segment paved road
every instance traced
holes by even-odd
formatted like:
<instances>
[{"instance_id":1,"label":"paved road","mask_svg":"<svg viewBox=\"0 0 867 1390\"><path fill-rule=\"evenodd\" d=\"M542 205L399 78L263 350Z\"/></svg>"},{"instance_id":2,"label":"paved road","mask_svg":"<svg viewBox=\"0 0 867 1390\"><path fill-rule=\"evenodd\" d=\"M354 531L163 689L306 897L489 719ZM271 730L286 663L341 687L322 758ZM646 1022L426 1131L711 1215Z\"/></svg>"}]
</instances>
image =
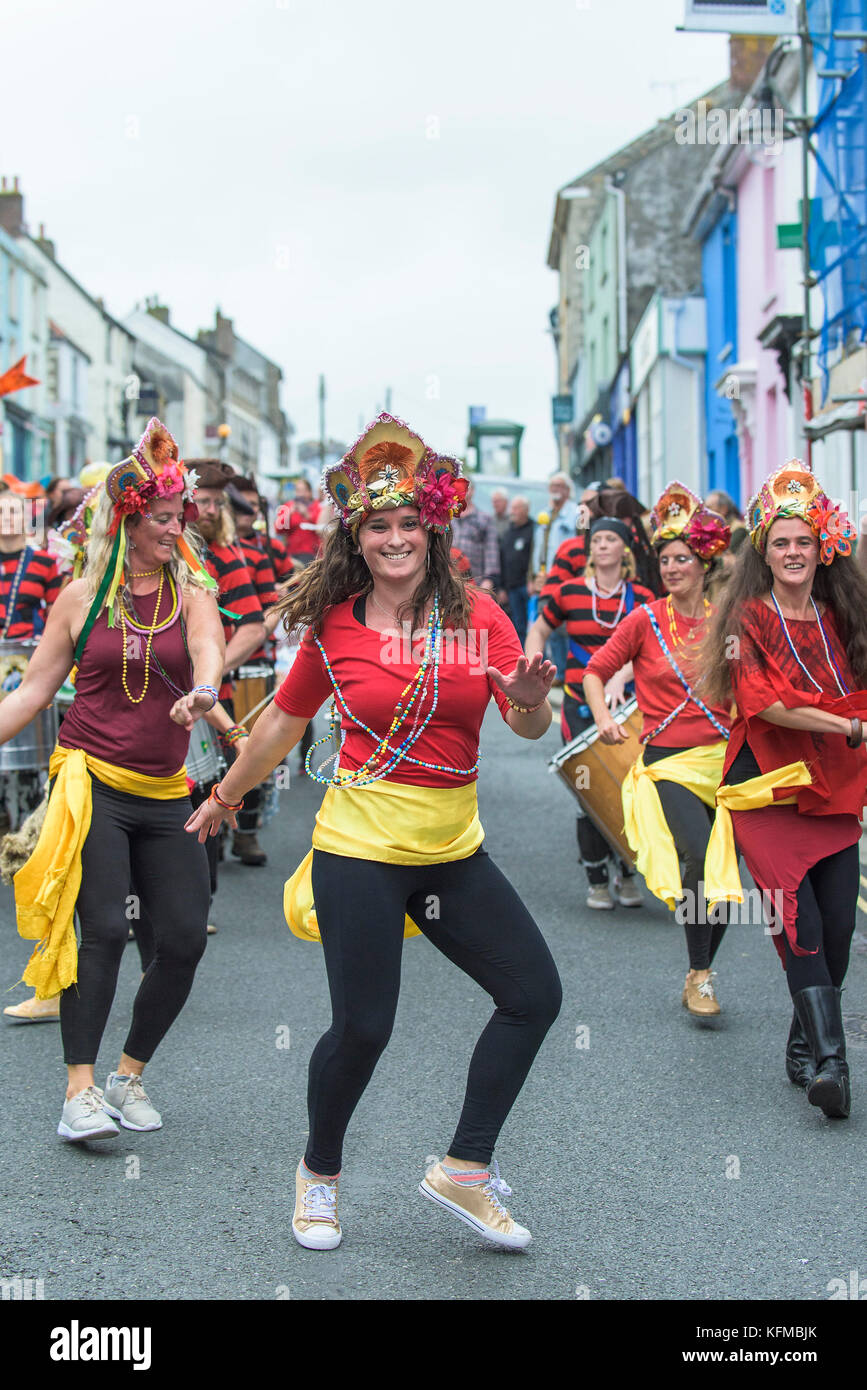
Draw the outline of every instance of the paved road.
<instances>
[{"instance_id":1,"label":"paved road","mask_svg":"<svg viewBox=\"0 0 867 1390\"><path fill-rule=\"evenodd\" d=\"M828 1282L867 1268L863 1221L867 1119L867 1049L853 1039L854 1113L849 1123L826 1121L784 1078L782 1055L789 1014L784 977L770 941L755 927L731 927L718 962L724 1017L715 1029L696 1024L679 1005L686 960L681 932L663 906L649 899L645 911L587 912L576 857L572 802L545 762L560 742L553 728L540 746L515 740L492 709L486 723L480 801L490 852L513 880L547 935L565 983L565 1004L501 1138L498 1157L513 1190L512 1209L535 1233L528 1252L512 1256L485 1245L416 1194L429 1155L444 1152L459 1108L469 1051L489 1012L485 996L421 939L405 945L403 990L394 1037L349 1130L341 1204L344 1245L328 1254L300 1250L290 1233L294 1169L305 1142L306 1059L330 1015L320 948L290 936L280 913L282 881L307 848L319 789L295 781L264 837L270 857L266 869L225 865L211 939L190 1002L149 1070L149 1089L165 1116L164 1130L83 1151L54 1136L63 1092L59 1028L0 1026L5 1121L0 1146L4 1275L42 1279L47 1299L576 1299L826 1299ZM138 978L137 957L129 948L100 1060L100 1082L120 1051ZM12 927L11 891L0 889L3 983L14 981L27 954ZM845 1001L846 1014L867 1016L867 959L855 954ZM579 1028L589 1029L589 1047L575 1047Z\"/></svg>"}]
</instances>

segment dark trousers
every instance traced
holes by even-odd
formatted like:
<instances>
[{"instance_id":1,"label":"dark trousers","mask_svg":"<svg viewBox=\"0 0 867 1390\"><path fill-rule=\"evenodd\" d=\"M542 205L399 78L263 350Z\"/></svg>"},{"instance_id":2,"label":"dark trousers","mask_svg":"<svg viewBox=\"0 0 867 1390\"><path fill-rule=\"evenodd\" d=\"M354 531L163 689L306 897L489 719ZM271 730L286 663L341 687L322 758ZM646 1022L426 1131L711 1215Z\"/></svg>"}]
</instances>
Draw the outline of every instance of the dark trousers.
<instances>
[{"instance_id":1,"label":"dark trousers","mask_svg":"<svg viewBox=\"0 0 867 1390\"><path fill-rule=\"evenodd\" d=\"M529 594L526 584L521 586L507 589L510 615L522 647L525 645L528 622L528 610Z\"/></svg>"},{"instance_id":2,"label":"dark trousers","mask_svg":"<svg viewBox=\"0 0 867 1390\"><path fill-rule=\"evenodd\" d=\"M792 995L812 986L841 986L847 972L851 942L854 931L860 876L859 848L856 844L826 857L807 872L798 889L797 939L800 945L815 954L800 957L793 952L787 940L785 965L788 985Z\"/></svg>"},{"instance_id":3,"label":"dark trousers","mask_svg":"<svg viewBox=\"0 0 867 1390\"><path fill-rule=\"evenodd\" d=\"M545 1035L559 1012L562 991L556 967L541 933L516 892L482 849L464 860L425 866L406 866L363 861L314 850L312 871L313 889L334 1015L331 1026L318 1042L310 1059L308 1093L309 1139L304 1161L314 1173L330 1176L340 1171L345 1130L390 1037L398 1000L405 913L409 914L430 942L493 997L496 1009L477 1042L471 1059L463 1108L449 1152L454 1157L488 1165L502 1126L522 1086ZM412 1066L429 1066L422 1038L412 1044ZM440 1026L450 1027L448 1003L444 1000Z\"/></svg>"},{"instance_id":4,"label":"dark trousers","mask_svg":"<svg viewBox=\"0 0 867 1390\"><path fill-rule=\"evenodd\" d=\"M124 1051L138 1061L147 1063L186 1002L198 962L205 948L208 901L208 869L204 847L182 828L192 811L189 798L162 801L113 790L94 778L92 782L92 821L82 854L82 881L76 905L81 936L78 954L78 981L61 994L60 1014L66 1064L94 1064L114 996L122 954L138 909L153 937L152 957L138 991Z\"/></svg>"},{"instance_id":5,"label":"dark trousers","mask_svg":"<svg viewBox=\"0 0 867 1390\"><path fill-rule=\"evenodd\" d=\"M682 863L682 884L685 895L680 918L684 922L690 969L703 970L710 968L726 929L728 904L719 904L712 911L708 910L704 890L704 861L713 821L713 812L701 799L677 783L662 780L655 783L664 815ZM644 761L646 766L683 750L647 744L644 749Z\"/></svg>"}]
</instances>

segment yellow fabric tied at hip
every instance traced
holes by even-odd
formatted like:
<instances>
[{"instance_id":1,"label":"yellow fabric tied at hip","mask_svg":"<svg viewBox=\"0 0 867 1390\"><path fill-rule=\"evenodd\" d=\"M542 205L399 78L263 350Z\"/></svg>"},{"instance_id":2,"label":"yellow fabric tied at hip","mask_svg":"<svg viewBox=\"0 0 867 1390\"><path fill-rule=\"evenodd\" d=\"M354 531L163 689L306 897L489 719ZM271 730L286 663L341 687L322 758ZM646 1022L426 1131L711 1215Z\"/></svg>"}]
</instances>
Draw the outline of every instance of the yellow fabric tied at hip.
<instances>
[{"instance_id":1,"label":"yellow fabric tied at hip","mask_svg":"<svg viewBox=\"0 0 867 1390\"><path fill-rule=\"evenodd\" d=\"M717 809L705 858L705 893L709 906L724 900L743 902L743 893L737 863L731 812L759 809L771 805L789 805L797 803L797 795L774 800L773 790L783 788L801 789L812 784L811 774L802 760L731 786L723 785L718 788L716 796Z\"/></svg>"},{"instance_id":2,"label":"yellow fabric tied at hip","mask_svg":"<svg viewBox=\"0 0 867 1390\"><path fill-rule=\"evenodd\" d=\"M651 892L674 910L683 893L679 856L664 814L655 784L659 781L669 781L680 785L698 797L709 807L714 807L725 758L726 740L716 743L685 749L645 766L643 750L624 779L621 792L626 840L636 856L636 865ZM737 875L736 859L733 869Z\"/></svg>"},{"instance_id":3,"label":"yellow fabric tied at hip","mask_svg":"<svg viewBox=\"0 0 867 1390\"><path fill-rule=\"evenodd\" d=\"M152 777L111 764L82 751L57 745L50 758L49 776L55 779L39 839L32 855L13 878L19 936L38 942L21 980L34 988L38 999L53 998L77 980L77 946L74 924L74 912L81 882L81 862L83 846L90 829L92 810L92 776L110 787L134 795L162 800L179 799L188 795L185 767L169 778Z\"/></svg>"},{"instance_id":4,"label":"yellow fabric tied at hip","mask_svg":"<svg viewBox=\"0 0 867 1390\"><path fill-rule=\"evenodd\" d=\"M284 887L284 913L291 932L302 939L320 941L312 888L313 850L376 862L409 865L420 865L450 862L471 856L482 842L485 835L478 816L477 784L473 782L455 788L406 785L382 780L360 787L328 787L317 815L311 849ZM409 916L405 916L404 937L421 934Z\"/></svg>"}]
</instances>

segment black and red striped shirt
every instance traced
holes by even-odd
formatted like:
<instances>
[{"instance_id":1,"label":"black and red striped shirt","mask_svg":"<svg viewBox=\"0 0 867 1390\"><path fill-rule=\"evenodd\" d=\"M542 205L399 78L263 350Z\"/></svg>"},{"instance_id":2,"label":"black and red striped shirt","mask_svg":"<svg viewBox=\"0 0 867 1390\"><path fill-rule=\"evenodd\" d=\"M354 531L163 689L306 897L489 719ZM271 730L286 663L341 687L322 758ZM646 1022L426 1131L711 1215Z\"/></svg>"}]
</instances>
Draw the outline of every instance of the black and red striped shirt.
<instances>
[{"instance_id":1,"label":"black and red striped shirt","mask_svg":"<svg viewBox=\"0 0 867 1390\"><path fill-rule=\"evenodd\" d=\"M251 622L263 622L262 609L252 577L239 545L215 545L207 547L204 557L207 570L218 583L219 607L230 611L237 616L231 618L221 613L225 640L228 644L238 627ZM224 680L220 688L220 699L231 699L233 689L231 681Z\"/></svg>"},{"instance_id":2,"label":"black and red striped shirt","mask_svg":"<svg viewBox=\"0 0 867 1390\"><path fill-rule=\"evenodd\" d=\"M26 548L18 551L0 555L0 634L11 640L28 640L42 634L49 609L59 595L62 585L62 577L58 571L54 557L47 550L31 548L29 561L25 562L16 588L15 579ZM8 608L15 588L14 611L10 616Z\"/></svg>"},{"instance_id":3,"label":"black and red striped shirt","mask_svg":"<svg viewBox=\"0 0 867 1390\"><path fill-rule=\"evenodd\" d=\"M581 532L561 543L547 572L540 599L540 611L549 593L568 580L580 580L583 574L587 559L587 544L586 533Z\"/></svg>"},{"instance_id":4,"label":"black and red striped shirt","mask_svg":"<svg viewBox=\"0 0 867 1390\"><path fill-rule=\"evenodd\" d=\"M280 537L269 536L270 548L274 558L274 568L277 581L281 582L286 579L294 572L295 567L285 541Z\"/></svg>"},{"instance_id":5,"label":"black and red striped shirt","mask_svg":"<svg viewBox=\"0 0 867 1390\"><path fill-rule=\"evenodd\" d=\"M619 621L640 604L653 602L655 597L649 589L632 581L613 595L595 595L595 609L601 622L594 618L594 593L590 582L583 580L571 580L546 588L540 600L540 615L552 629L566 624L569 642L565 683L579 700L583 701L582 682L587 660L573 650L575 644L591 655L608 641L614 631L615 617Z\"/></svg>"},{"instance_id":6,"label":"black and red striped shirt","mask_svg":"<svg viewBox=\"0 0 867 1390\"><path fill-rule=\"evenodd\" d=\"M270 559L262 541L255 534L250 537L239 538L239 543L253 581L263 613L280 601L280 596L277 591L275 573ZM264 645L249 657L248 661L273 660L273 639L268 639L269 652Z\"/></svg>"}]
</instances>

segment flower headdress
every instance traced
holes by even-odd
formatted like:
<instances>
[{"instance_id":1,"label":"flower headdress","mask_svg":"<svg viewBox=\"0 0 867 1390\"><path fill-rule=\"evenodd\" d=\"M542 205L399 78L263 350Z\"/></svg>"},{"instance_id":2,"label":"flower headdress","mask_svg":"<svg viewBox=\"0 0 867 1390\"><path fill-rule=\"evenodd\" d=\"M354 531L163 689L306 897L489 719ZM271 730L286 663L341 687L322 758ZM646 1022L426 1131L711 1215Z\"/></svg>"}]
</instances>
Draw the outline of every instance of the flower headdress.
<instances>
[{"instance_id":1,"label":"flower headdress","mask_svg":"<svg viewBox=\"0 0 867 1390\"><path fill-rule=\"evenodd\" d=\"M651 542L655 547L673 540L682 540L706 565L729 546L732 532L723 517L706 507L702 500L685 485L676 481L668 486L656 503L651 514L652 535Z\"/></svg>"},{"instance_id":2,"label":"flower headdress","mask_svg":"<svg viewBox=\"0 0 867 1390\"><path fill-rule=\"evenodd\" d=\"M383 412L363 433L339 463L324 471L323 485L339 514L343 526L355 539L361 521L374 512L406 505L417 506L422 525L429 530L443 534L466 506L467 481L460 477L461 465L457 459L435 454L406 424Z\"/></svg>"},{"instance_id":3,"label":"flower headdress","mask_svg":"<svg viewBox=\"0 0 867 1390\"><path fill-rule=\"evenodd\" d=\"M115 538L107 573L96 598L108 608L108 625L114 626L114 600L122 580L126 554L126 519L130 516L145 513L155 500L181 493L184 501L183 526L197 518L198 511L193 500L198 476L180 461L178 445L169 430L154 416L149 421L140 441L130 456L112 468L105 479L104 487L114 505L114 514L109 533ZM177 548L189 568L200 576L210 589L216 587L182 534L177 541Z\"/></svg>"},{"instance_id":4,"label":"flower headdress","mask_svg":"<svg viewBox=\"0 0 867 1390\"><path fill-rule=\"evenodd\" d=\"M746 515L752 544L761 555L765 553L768 532L774 521L783 518L797 518L809 526L819 541L819 560L824 565L829 565L837 554L847 556L852 553L852 541L857 534L846 513L832 503L811 471L801 460L793 458L769 477L762 485L755 497L749 502Z\"/></svg>"}]
</instances>

